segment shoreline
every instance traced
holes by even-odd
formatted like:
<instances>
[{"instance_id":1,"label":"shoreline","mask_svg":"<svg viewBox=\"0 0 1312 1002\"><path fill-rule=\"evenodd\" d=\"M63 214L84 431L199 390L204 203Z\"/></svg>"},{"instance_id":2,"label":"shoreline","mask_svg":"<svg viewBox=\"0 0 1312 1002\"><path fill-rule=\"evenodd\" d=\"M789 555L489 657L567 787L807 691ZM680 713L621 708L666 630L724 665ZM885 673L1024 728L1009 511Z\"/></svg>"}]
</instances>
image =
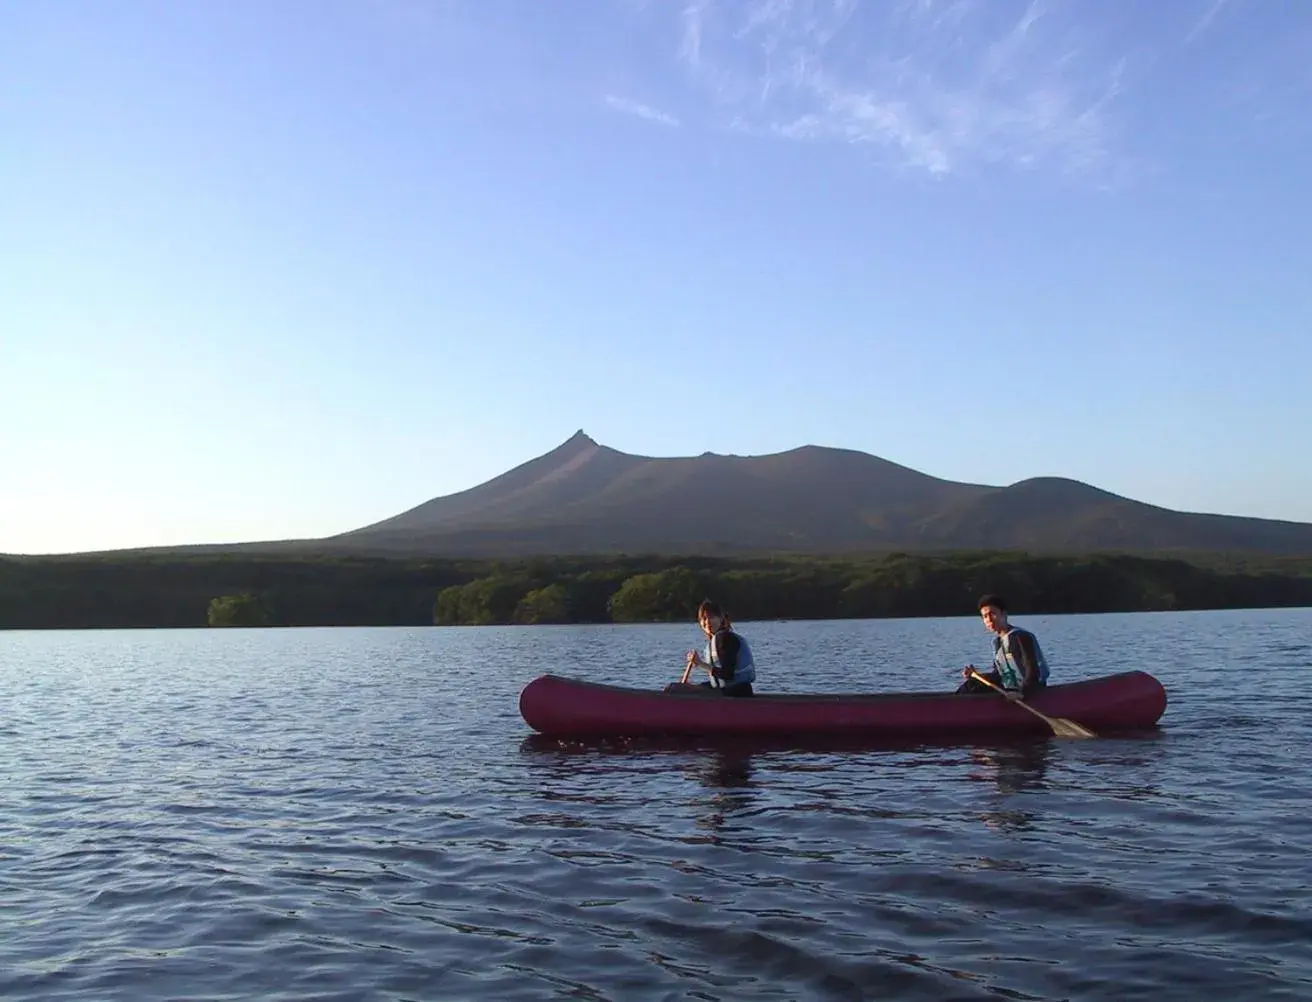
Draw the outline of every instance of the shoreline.
<instances>
[{"instance_id":1,"label":"shoreline","mask_svg":"<svg viewBox=\"0 0 1312 1002\"><path fill-rule=\"evenodd\" d=\"M1248 555L1083 554L1037 555L1002 550L839 557L566 556L507 561L248 556L177 558L0 558L0 629L156 629L212 627L300 627L542 625L679 622L689 620L698 601L709 596L722 602L736 621L818 621L950 617L969 613L981 592L1006 594L1017 615L1268 609L1312 607L1312 557L1267 557Z\"/></svg>"}]
</instances>

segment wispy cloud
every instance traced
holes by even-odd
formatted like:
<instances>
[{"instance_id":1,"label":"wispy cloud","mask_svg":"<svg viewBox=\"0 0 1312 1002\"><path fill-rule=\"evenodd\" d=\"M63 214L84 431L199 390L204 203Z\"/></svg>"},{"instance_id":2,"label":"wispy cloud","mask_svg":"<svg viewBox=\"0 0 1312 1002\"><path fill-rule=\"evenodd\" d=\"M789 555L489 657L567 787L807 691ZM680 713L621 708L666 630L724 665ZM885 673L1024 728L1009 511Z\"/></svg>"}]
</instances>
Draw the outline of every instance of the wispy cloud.
<instances>
[{"instance_id":1,"label":"wispy cloud","mask_svg":"<svg viewBox=\"0 0 1312 1002\"><path fill-rule=\"evenodd\" d=\"M1210 4L1203 13L1195 22L1184 38L1184 44L1190 43L1208 29L1222 9L1227 4L1228 0L1211 0Z\"/></svg>"},{"instance_id":2,"label":"wispy cloud","mask_svg":"<svg viewBox=\"0 0 1312 1002\"><path fill-rule=\"evenodd\" d=\"M892 154L906 164L939 176L988 164L1088 175L1113 166L1116 158L1114 106L1122 91L1126 62L1118 53L1101 52L1081 31L1070 0L687 0L665 13L678 13L676 58L694 86L733 129L794 141L866 145Z\"/></svg>"},{"instance_id":3,"label":"wispy cloud","mask_svg":"<svg viewBox=\"0 0 1312 1002\"><path fill-rule=\"evenodd\" d=\"M609 107L616 111L643 119L666 127L678 127L681 123L677 117L653 107L636 101L612 95L607 95L604 100Z\"/></svg>"},{"instance_id":4,"label":"wispy cloud","mask_svg":"<svg viewBox=\"0 0 1312 1002\"><path fill-rule=\"evenodd\" d=\"M682 28L681 41L678 53L680 59L695 67L701 63L701 52L703 24L710 6L710 0L689 0L681 12Z\"/></svg>"}]
</instances>

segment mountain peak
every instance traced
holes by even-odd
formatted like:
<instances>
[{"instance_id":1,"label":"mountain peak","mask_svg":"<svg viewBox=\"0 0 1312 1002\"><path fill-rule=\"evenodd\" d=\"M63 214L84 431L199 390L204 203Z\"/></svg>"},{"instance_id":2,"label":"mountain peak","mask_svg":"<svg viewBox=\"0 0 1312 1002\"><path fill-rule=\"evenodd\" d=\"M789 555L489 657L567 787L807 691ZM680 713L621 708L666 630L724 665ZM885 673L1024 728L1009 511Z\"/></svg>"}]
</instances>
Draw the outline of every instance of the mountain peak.
<instances>
[{"instance_id":1,"label":"mountain peak","mask_svg":"<svg viewBox=\"0 0 1312 1002\"><path fill-rule=\"evenodd\" d=\"M1285 524L1174 512L1123 498L1083 483L1059 477L1036 477L1004 487L946 481L857 450L808 445L777 453L743 457L707 451L695 456L658 458L628 454L599 444L581 428L554 449L466 491L429 500L410 510L345 535L353 544L417 553L516 556L538 553L867 552L892 549L1241 550L1294 554L1312 553L1312 525Z\"/></svg>"}]
</instances>

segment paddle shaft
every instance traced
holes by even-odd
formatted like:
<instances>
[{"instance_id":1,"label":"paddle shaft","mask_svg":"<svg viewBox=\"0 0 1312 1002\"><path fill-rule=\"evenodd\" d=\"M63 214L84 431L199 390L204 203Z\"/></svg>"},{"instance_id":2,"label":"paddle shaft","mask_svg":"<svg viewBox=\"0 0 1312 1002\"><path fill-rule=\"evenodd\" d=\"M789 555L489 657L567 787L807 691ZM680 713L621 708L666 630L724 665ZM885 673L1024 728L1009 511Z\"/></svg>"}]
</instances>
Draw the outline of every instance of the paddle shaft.
<instances>
[{"instance_id":1,"label":"paddle shaft","mask_svg":"<svg viewBox=\"0 0 1312 1002\"><path fill-rule=\"evenodd\" d=\"M687 663L679 684L687 684L687 683L693 668L697 665L691 658Z\"/></svg>"},{"instance_id":2,"label":"paddle shaft","mask_svg":"<svg viewBox=\"0 0 1312 1002\"><path fill-rule=\"evenodd\" d=\"M1031 706L1022 699L1009 700L1018 704L1048 724L1053 731L1060 734L1068 731L1093 736L1093 732L1075 722L1060 718L1051 718ZM1008 691L971 669L970 677L986 685L1005 696Z\"/></svg>"},{"instance_id":3,"label":"paddle shaft","mask_svg":"<svg viewBox=\"0 0 1312 1002\"><path fill-rule=\"evenodd\" d=\"M987 678L972 670L970 674L970 677L986 685L1005 696L1007 691ZM1050 722L1049 718L1033 707L1029 705L1020 699L1012 701L1017 703L1040 718Z\"/></svg>"},{"instance_id":4,"label":"paddle shaft","mask_svg":"<svg viewBox=\"0 0 1312 1002\"><path fill-rule=\"evenodd\" d=\"M692 662L689 662L686 667L680 680L680 684L686 684L694 667L698 666ZM703 664L702 667L709 667Z\"/></svg>"}]
</instances>

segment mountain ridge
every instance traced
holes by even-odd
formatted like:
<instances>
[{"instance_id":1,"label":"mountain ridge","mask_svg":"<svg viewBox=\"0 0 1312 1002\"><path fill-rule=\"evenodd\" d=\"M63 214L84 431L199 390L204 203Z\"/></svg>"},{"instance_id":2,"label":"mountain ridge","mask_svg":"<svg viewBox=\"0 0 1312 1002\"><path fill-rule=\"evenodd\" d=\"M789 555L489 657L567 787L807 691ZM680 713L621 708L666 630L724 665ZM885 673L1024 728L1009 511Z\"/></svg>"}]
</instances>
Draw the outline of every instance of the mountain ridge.
<instances>
[{"instance_id":1,"label":"mountain ridge","mask_svg":"<svg viewBox=\"0 0 1312 1002\"><path fill-rule=\"evenodd\" d=\"M225 544L144 547L101 554L262 554L483 559L602 555L713 556L813 555L841 557L892 551L923 552L995 550L1041 553L1229 553L1284 557L1312 556L1312 523L1179 511L1125 497L1072 478L1049 475L1030 477L1002 486L948 480L857 450L808 444L773 453L746 456L705 452L695 456L658 457L629 454L599 443L581 429L553 449L465 490L431 498L389 517L328 537Z\"/></svg>"},{"instance_id":2,"label":"mountain ridge","mask_svg":"<svg viewBox=\"0 0 1312 1002\"><path fill-rule=\"evenodd\" d=\"M997 486L946 480L858 450L809 445L749 457L705 452L697 456L655 457L630 454L599 444L581 429L556 448L470 489L429 500L395 516L324 540L334 546L465 556L519 556L556 553L646 552L734 553L781 552L846 553L892 549L1168 550L1230 550L1281 555L1312 554L1312 525L1289 521L1178 511L1128 498L1072 478L1045 475Z\"/></svg>"}]
</instances>

